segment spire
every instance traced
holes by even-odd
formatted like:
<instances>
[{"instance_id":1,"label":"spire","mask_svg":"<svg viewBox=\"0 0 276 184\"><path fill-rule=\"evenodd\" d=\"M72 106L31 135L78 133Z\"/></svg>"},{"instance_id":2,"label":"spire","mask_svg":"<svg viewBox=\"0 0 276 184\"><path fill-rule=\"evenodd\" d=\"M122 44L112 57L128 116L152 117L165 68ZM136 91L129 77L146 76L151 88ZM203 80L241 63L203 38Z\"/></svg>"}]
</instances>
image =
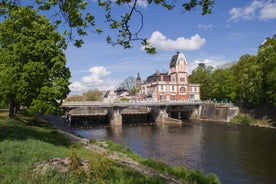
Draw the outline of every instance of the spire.
<instances>
[{"instance_id":1,"label":"spire","mask_svg":"<svg viewBox=\"0 0 276 184\"><path fill-rule=\"evenodd\" d=\"M135 84L136 89L140 90L141 88L141 80L139 72L136 79L136 86Z\"/></svg>"},{"instance_id":2,"label":"spire","mask_svg":"<svg viewBox=\"0 0 276 184\"><path fill-rule=\"evenodd\" d=\"M141 80L139 72L136 79L137 80Z\"/></svg>"}]
</instances>

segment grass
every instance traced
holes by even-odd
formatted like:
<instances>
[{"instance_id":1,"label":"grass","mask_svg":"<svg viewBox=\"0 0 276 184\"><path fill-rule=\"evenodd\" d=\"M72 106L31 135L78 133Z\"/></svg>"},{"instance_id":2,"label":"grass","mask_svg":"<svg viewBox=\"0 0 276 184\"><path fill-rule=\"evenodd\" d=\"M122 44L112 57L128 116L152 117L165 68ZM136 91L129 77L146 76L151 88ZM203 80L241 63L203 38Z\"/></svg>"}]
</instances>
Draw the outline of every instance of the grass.
<instances>
[{"instance_id":1,"label":"grass","mask_svg":"<svg viewBox=\"0 0 276 184\"><path fill-rule=\"evenodd\" d=\"M219 184L220 182L218 178L215 174L204 175L202 171L196 170L190 170L186 168L182 167L173 167L166 164L162 162L155 161L155 160L150 158L144 159L138 155L134 153L127 147L118 144L114 144L114 143L108 140L104 142L106 142L110 150L121 152L127 155L141 164L147 166L156 170L164 174L169 175L183 182L183 183L202 184Z\"/></svg>"},{"instance_id":2,"label":"grass","mask_svg":"<svg viewBox=\"0 0 276 184\"><path fill-rule=\"evenodd\" d=\"M0 117L0 183L6 184L15 183L21 184L28 183L100 183L112 183L116 184L123 183L142 183L165 183L161 178L151 178L143 175L133 170L128 167L106 159L105 155L102 155L89 151L79 144L72 144L62 135L58 133L56 129L48 126L35 123L33 118L8 119L5 113L1 112ZM50 169L42 175L34 172L33 171L35 163L49 160L53 158L64 158L69 157L73 163L74 160L82 159L89 160L89 171L85 172L79 167L72 169L70 165L70 172L63 174L54 169Z\"/></svg>"},{"instance_id":3,"label":"grass","mask_svg":"<svg viewBox=\"0 0 276 184\"><path fill-rule=\"evenodd\" d=\"M112 184L143 183L153 184L165 183L165 181L157 177L149 177L135 171L126 166L110 160L104 155L95 153L88 150L78 143L73 144L69 141L55 129L50 126L36 122L34 118L22 116L19 116L15 119L8 119L6 111L0 111L0 183L6 184L13 183L17 184L39 183L43 184L54 183L108 183ZM153 159L142 159L139 155L135 154L128 148L121 145L115 144L110 141L106 141L109 149L114 151L118 151L124 153L141 164L148 166L162 173L170 175L186 183L201 184L210 183L214 184L219 183L218 178L213 174L206 176L201 171L191 171L185 168L171 167L163 163L154 161ZM34 166L37 162L41 162L49 160L53 158L64 158L67 157L71 160L70 171L63 175L60 171L53 169L49 169L43 174L33 172ZM86 171L80 166L79 161L84 159L89 161L88 171ZM98 142L95 140L89 140L92 144Z\"/></svg>"},{"instance_id":4,"label":"grass","mask_svg":"<svg viewBox=\"0 0 276 184\"><path fill-rule=\"evenodd\" d=\"M237 124L248 125L264 127L272 127L274 126L275 128L275 123L272 122L264 117L260 119L257 119L253 117L254 116L248 113L239 113L238 115L231 120L231 123Z\"/></svg>"}]
</instances>

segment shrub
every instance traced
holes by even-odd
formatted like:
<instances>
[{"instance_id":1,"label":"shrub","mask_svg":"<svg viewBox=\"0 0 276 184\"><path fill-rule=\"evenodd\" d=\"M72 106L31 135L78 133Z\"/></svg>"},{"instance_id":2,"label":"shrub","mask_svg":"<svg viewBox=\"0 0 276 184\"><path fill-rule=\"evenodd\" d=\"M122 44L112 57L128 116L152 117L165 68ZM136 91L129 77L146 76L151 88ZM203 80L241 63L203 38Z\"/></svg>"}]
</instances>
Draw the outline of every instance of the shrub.
<instances>
[{"instance_id":1,"label":"shrub","mask_svg":"<svg viewBox=\"0 0 276 184\"><path fill-rule=\"evenodd\" d=\"M120 101L126 102L130 100L127 98L122 98L121 97Z\"/></svg>"},{"instance_id":2,"label":"shrub","mask_svg":"<svg viewBox=\"0 0 276 184\"><path fill-rule=\"evenodd\" d=\"M253 122L253 118L248 114L239 114L232 120L230 121L233 123L238 123L242 124L249 125Z\"/></svg>"}]
</instances>

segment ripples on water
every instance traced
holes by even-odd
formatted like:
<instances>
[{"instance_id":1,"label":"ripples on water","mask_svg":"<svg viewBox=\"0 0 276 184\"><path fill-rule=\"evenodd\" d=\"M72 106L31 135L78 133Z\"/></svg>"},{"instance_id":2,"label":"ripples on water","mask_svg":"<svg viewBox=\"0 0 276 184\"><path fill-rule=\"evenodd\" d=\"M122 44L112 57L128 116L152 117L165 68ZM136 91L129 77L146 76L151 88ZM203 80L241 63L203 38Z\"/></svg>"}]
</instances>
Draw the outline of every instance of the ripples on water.
<instances>
[{"instance_id":1,"label":"ripples on water","mask_svg":"<svg viewBox=\"0 0 276 184\"><path fill-rule=\"evenodd\" d=\"M185 122L181 125L169 124L157 124L133 126L125 125L123 127L119 126L97 127L90 129L76 129L75 132L82 136L87 138L105 139L109 139L117 143L125 145L129 147L135 152L144 157L151 157L169 164L179 166L185 166L192 169L199 169L207 173L216 173L220 179L222 183L230 184L245 183L258 183L276 184L276 129L269 129L216 123L204 122Z\"/></svg>"}]
</instances>

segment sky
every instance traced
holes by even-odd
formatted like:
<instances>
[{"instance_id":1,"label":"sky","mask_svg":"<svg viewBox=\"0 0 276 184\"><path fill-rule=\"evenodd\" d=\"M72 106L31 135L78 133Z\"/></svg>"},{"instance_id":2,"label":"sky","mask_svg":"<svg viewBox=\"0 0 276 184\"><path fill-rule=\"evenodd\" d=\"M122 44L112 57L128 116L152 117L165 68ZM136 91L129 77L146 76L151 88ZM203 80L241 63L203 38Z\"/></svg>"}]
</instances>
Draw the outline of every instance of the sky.
<instances>
[{"instance_id":1,"label":"sky","mask_svg":"<svg viewBox=\"0 0 276 184\"><path fill-rule=\"evenodd\" d=\"M97 8L97 2L90 0L89 4L90 10L96 18L96 23L102 27L104 32L100 35L92 32L84 39L85 44L79 49L70 44L65 52L67 60L67 65L71 71L70 87L71 91L70 95L81 94L86 91L95 89L102 90L110 90L117 89L120 84L128 77L137 77L138 72L142 80L146 80L148 76L158 71L163 73L169 71L169 65L171 58L178 51L184 54L187 60L189 73L197 67L198 63L204 63L215 67L229 63L237 62L241 56L247 54L256 55L258 51L258 47L264 42L267 37L272 37L276 32L276 0L229 0L225 1L221 0L216 0L212 10L212 14L202 16L200 7L190 12L185 12L179 7L169 11L160 6L148 4L144 0L140 0L138 8L143 15L143 28L139 36L145 38L157 49L157 54L151 55L146 53L141 46L140 41L134 42L131 49L124 49L120 46L112 46L106 43L106 36L109 35L115 37L116 32L112 32L103 21L104 17L103 12ZM125 11L130 10L125 5L112 10L113 15L118 16ZM131 29L135 31L141 22L139 16L135 15L132 20Z\"/></svg>"}]
</instances>

